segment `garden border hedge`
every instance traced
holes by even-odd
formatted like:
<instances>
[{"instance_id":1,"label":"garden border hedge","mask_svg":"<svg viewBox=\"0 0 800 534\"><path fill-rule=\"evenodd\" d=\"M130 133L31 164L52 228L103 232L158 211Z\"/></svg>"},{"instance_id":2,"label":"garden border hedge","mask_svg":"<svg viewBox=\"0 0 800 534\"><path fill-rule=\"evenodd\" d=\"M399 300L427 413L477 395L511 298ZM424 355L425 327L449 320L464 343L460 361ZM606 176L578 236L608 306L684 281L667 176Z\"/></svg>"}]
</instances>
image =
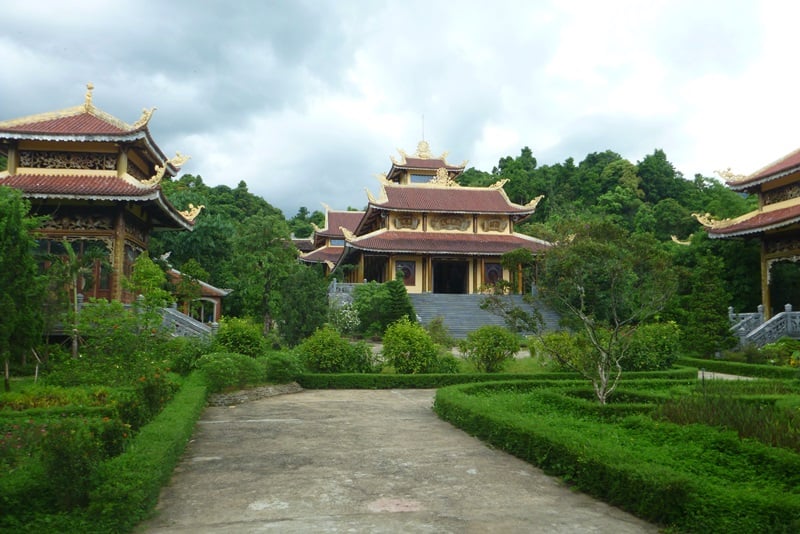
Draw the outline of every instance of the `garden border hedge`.
<instances>
[{"instance_id":1,"label":"garden border hedge","mask_svg":"<svg viewBox=\"0 0 800 534\"><path fill-rule=\"evenodd\" d=\"M641 461L626 454L625 448L611 448L583 439L570 429L562 428L555 416L545 423L495 409L487 401L486 392L523 392L539 386L530 381L454 385L437 391L434 408L439 417L470 434L543 469L546 473L563 477L579 489L629 511L645 519L683 531L698 532L796 532L800 525L800 500L794 492L772 493L768 496L750 493L747 488L714 486L702 477ZM661 424L644 416L635 416L637 421L656 427ZM744 455L770 449L765 446L752 451L743 443ZM796 468L799 460L792 456L791 463ZM781 452L770 453L781 458Z\"/></svg>"},{"instance_id":2,"label":"garden border hedge","mask_svg":"<svg viewBox=\"0 0 800 534\"><path fill-rule=\"evenodd\" d=\"M685 357L680 357L677 363L683 365L695 367L699 370L703 369L708 371L743 376L762 378L795 379L800 379L800 369L767 365L752 364L719 360L704 359Z\"/></svg>"}]
</instances>

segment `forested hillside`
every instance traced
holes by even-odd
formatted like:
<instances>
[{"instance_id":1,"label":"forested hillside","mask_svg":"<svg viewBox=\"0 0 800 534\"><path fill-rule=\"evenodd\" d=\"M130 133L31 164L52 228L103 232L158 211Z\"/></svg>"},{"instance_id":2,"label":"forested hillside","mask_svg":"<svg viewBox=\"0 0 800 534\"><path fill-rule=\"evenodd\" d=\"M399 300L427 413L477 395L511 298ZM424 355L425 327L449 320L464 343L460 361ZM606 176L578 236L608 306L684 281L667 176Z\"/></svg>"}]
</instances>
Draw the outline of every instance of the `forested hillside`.
<instances>
[{"instance_id":1,"label":"forested hillside","mask_svg":"<svg viewBox=\"0 0 800 534\"><path fill-rule=\"evenodd\" d=\"M571 157L561 163L539 166L532 151L524 146L517 157L503 157L491 171L469 168L459 179L461 185L488 185L507 178L504 189L512 201L523 204L540 195L545 195L533 216L517 227L519 231L553 241L566 238L579 223L608 221L631 233L649 233L656 237L671 255L682 282L679 293L665 312L666 317L696 328L724 329L727 306L732 305L738 311L753 311L760 302L758 242L750 240L710 240L691 214L707 212L718 218L735 217L755 208L756 200L732 192L716 179L697 175L687 180L669 161L665 151L658 149L634 163L609 150L589 154L577 164ZM270 317L270 301L278 299L279 288L295 270L295 250L287 243L291 232L301 237L311 234L311 221L322 226L324 214L301 208L291 220L262 198L250 193L244 181L234 187L206 185L200 176L187 175L163 185L167 195L179 208L191 204L206 206L197 220L194 232L166 233L153 240L153 257L171 250L170 262L177 268L193 257L209 273L210 284L236 290L225 302L226 314ZM794 265L777 265L773 270L773 291L777 307L800 298L800 278Z\"/></svg>"}]
</instances>

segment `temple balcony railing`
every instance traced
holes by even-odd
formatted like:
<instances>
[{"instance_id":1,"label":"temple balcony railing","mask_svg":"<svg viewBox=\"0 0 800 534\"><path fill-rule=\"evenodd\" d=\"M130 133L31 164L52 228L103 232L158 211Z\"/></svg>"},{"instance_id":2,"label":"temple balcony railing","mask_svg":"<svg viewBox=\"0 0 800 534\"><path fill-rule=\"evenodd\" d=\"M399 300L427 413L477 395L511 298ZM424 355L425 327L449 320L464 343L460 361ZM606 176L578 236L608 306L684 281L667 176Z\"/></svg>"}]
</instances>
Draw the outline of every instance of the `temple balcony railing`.
<instances>
[{"instance_id":1,"label":"temple balcony railing","mask_svg":"<svg viewBox=\"0 0 800 534\"><path fill-rule=\"evenodd\" d=\"M759 311L762 317L762 322L745 334L741 335L744 331L743 327L739 327L739 329L734 331L740 339L740 344L744 345L751 344L759 347L774 342L783 337L788 337L800 339L800 312L794 311L791 304L786 304L783 312L777 314L764 323L763 320L763 308L759 307ZM746 324L747 318L743 318L738 325ZM737 324L732 328L737 328Z\"/></svg>"},{"instance_id":2,"label":"temple balcony railing","mask_svg":"<svg viewBox=\"0 0 800 534\"><path fill-rule=\"evenodd\" d=\"M748 334L764 323L764 310L763 305L759 305L756 313L734 313L734 307L728 307L728 314L731 325L731 330L739 339L741 344Z\"/></svg>"}]
</instances>

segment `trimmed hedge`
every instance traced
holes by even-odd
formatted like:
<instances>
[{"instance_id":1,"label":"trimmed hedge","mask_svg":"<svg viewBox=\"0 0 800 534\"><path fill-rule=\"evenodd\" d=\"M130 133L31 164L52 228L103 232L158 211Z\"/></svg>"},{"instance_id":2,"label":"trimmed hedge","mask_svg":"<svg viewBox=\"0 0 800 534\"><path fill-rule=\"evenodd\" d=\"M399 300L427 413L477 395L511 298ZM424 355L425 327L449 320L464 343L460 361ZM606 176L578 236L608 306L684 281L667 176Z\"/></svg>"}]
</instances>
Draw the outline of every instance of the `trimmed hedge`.
<instances>
[{"instance_id":1,"label":"trimmed hedge","mask_svg":"<svg viewBox=\"0 0 800 534\"><path fill-rule=\"evenodd\" d=\"M722 360L712 360L684 357L678 359L678 364L704 369L708 371L743 376L762 378L795 379L800 379L800 369L785 367L734 362Z\"/></svg>"},{"instance_id":2,"label":"trimmed hedge","mask_svg":"<svg viewBox=\"0 0 800 534\"><path fill-rule=\"evenodd\" d=\"M800 528L800 495L796 492L800 479L800 455L739 438L734 433L699 425L681 426L652 419L645 415L629 415L612 424L592 415L567 393L579 392L581 388L546 388L531 382L494 382L450 387L437 391L434 409L439 416L472 435L544 469L546 473L560 476L581 490L627 510L645 519L680 531L697 532L797 532ZM619 391L620 395L644 393L637 386Z\"/></svg>"},{"instance_id":3,"label":"trimmed hedge","mask_svg":"<svg viewBox=\"0 0 800 534\"><path fill-rule=\"evenodd\" d=\"M493 381L526 380L539 381L553 381L576 380L580 383L587 382L575 372L544 372L532 374L517 374L505 373L411 374L407 375L395 374L321 374L304 373L297 377L297 381L304 389L430 389L459 384ZM623 383L645 379L671 379L687 381L694 381L697 376L697 369L684 367L665 371L631 372L623 374Z\"/></svg>"},{"instance_id":4,"label":"trimmed hedge","mask_svg":"<svg viewBox=\"0 0 800 534\"><path fill-rule=\"evenodd\" d=\"M199 418L207 401L207 387L201 373L191 373L170 404L151 422L142 428L125 453L112 459L101 466L94 488L90 495L88 515L104 532L127 532L149 515L156 505L161 488L169 479L186 446L190 439L196 422Z\"/></svg>"}]
</instances>

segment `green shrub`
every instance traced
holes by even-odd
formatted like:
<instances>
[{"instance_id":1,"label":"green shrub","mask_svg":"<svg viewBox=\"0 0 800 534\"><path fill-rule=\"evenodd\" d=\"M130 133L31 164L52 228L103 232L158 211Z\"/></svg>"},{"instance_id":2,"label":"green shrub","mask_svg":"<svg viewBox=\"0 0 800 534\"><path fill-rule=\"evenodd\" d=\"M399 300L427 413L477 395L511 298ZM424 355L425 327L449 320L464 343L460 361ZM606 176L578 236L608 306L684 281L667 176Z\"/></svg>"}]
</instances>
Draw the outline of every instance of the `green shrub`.
<instances>
[{"instance_id":1,"label":"green shrub","mask_svg":"<svg viewBox=\"0 0 800 534\"><path fill-rule=\"evenodd\" d=\"M359 285L355 288L353 306L357 312L359 321L359 331L369 336L380 336L390 324L403 317L413 320L416 316L403 282L397 279L380 284L373 282Z\"/></svg>"},{"instance_id":2,"label":"green shrub","mask_svg":"<svg viewBox=\"0 0 800 534\"><path fill-rule=\"evenodd\" d=\"M339 332L343 335L351 335L359 331L360 324L359 315L353 304L350 303L339 306L332 305L329 310L328 319L329 323Z\"/></svg>"},{"instance_id":3,"label":"green shrub","mask_svg":"<svg viewBox=\"0 0 800 534\"><path fill-rule=\"evenodd\" d=\"M679 356L680 340L680 330L677 323L671 322L642 324L632 334L627 356L620 361L624 371L637 371L666 369L670 368Z\"/></svg>"},{"instance_id":4,"label":"green shrub","mask_svg":"<svg viewBox=\"0 0 800 534\"><path fill-rule=\"evenodd\" d=\"M209 392L219 392L232 389L240 389L250 385L266 382L266 370L258 361L247 355L229 352L218 352L205 355L197 361L197 367L206 379Z\"/></svg>"},{"instance_id":5,"label":"green shrub","mask_svg":"<svg viewBox=\"0 0 800 534\"><path fill-rule=\"evenodd\" d=\"M446 348L451 348L456 346L457 342L449 333L442 316L436 316L425 327L425 328L431 338L436 344Z\"/></svg>"},{"instance_id":6,"label":"green shrub","mask_svg":"<svg viewBox=\"0 0 800 534\"><path fill-rule=\"evenodd\" d=\"M357 373L370 372L373 367L373 360L371 348L365 342L351 343L346 340L331 325L325 325L300 344L295 350L299 359L309 371L323 373L335 373L352 372Z\"/></svg>"},{"instance_id":7,"label":"green shrub","mask_svg":"<svg viewBox=\"0 0 800 534\"><path fill-rule=\"evenodd\" d=\"M763 356L763 361L750 363L763 363L775 365L790 365L794 358L795 362L800 356L800 340L784 337L773 343L761 347L760 351Z\"/></svg>"},{"instance_id":8,"label":"green shrub","mask_svg":"<svg viewBox=\"0 0 800 534\"><path fill-rule=\"evenodd\" d=\"M266 375L268 382L281 384L295 381L303 370L302 366L297 356L293 352L274 352L269 354L265 359Z\"/></svg>"},{"instance_id":9,"label":"green shrub","mask_svg":"<svg viewBox=\"0 0 800 534\"><path fill-rule=\"evenodd\" d=\"M240 318L225 318L220 323L219 329L214 338L212 350L219 352L240 353L254 358L264 354L268 347L262 331L261 326L249 320Z\"/></svg>"},{"instance_id":10,"label":"green shrub","mask_svg":"<svg viewBox=\"0 0 800 534\"><path fill-rule=\"evenodd\" d=\"M436 368L438 361L438 351L437 347L423 327L416 323L412 322L407 318L403 318L390 325L387 329L383 339L383 355L387 362L394 367L397 372L402 374L423 373L433 372Z\"/></svg>"},{"instance_id":11,"label":"green shrub","mask_svg":"<svg viewBox=\"0 0 800 534\"><path fill-rule=\"evenodd\" d=\"M192 434L196 423L206 403L207 391L204 378L198 373L190 375L172 402L150 423L142 429L126 452L103 463L98 470L94 486L90 494L90 502L87 515L90 519L92 530L102 532L129 532L139 522L151 513L157 502L162 485L168 481Z\"/></svg>"},{"instance_id":12,"label":"green shrub","mask_svg":"<svg viewBox=\"0 0 800 534\"><path fill-rule=\"evenodd\" d=\"M47 425L41 444L41 454L45 477L58 506L62 511L87 506L93 477L101 461L121 453L127 428L119 421L106 418L102 420L89 420L82 418L70 418Z\"/></svg>"},{"instance_id":13,"label":"green shrub","mask_svg":"<svg viewBox=\"0 0 800 534\"><path fill-rule=\"evenodd\" d=\"M171 370L184 376L188 375L195 367L196 361L203 355L211 352L210 346L210 342L204 339L196 337L174 337L165 343L164 349L169 356L169 364Z\"/></svg>"},{"instance_id":14,"label":"green shrub","mask_svg":"<svg viewBox=\"0 0 800 534\"><path fill-rule=\"evenodd\" d=\"M503 327L491 325L485 325L467 335L467 339L460 344L460 350L479 372L495 373L502 370L507 361L513 358L520 348L517 336Z\"/></svg>"},{"instance_id":15,"label":"green shrub","mask_svg":"<svg viewBox=\"0 0 800 534\"><path fill-rule=\"evenodd\" d=\"M436 362L431 372L439 374L455 374L460 372L461 366L461 361L450 353L448 352L439 352Z\"/></svg>"},{"instance_id":16,"label":"green shrub","mask_svg":"<svg viewBox=\"0 0 800 534\"><path fill-rule=\"evenodd\" d=\"M125 307L121 302L91 299L80 311L78 329L84 341L80 349L81 357L93 359L113 357L124 361L138 353L157 353L157 346L166 340L167 336L162 327L162 319L158 311L144 307L135 310Z\"/></svg>"}]
</instances>

